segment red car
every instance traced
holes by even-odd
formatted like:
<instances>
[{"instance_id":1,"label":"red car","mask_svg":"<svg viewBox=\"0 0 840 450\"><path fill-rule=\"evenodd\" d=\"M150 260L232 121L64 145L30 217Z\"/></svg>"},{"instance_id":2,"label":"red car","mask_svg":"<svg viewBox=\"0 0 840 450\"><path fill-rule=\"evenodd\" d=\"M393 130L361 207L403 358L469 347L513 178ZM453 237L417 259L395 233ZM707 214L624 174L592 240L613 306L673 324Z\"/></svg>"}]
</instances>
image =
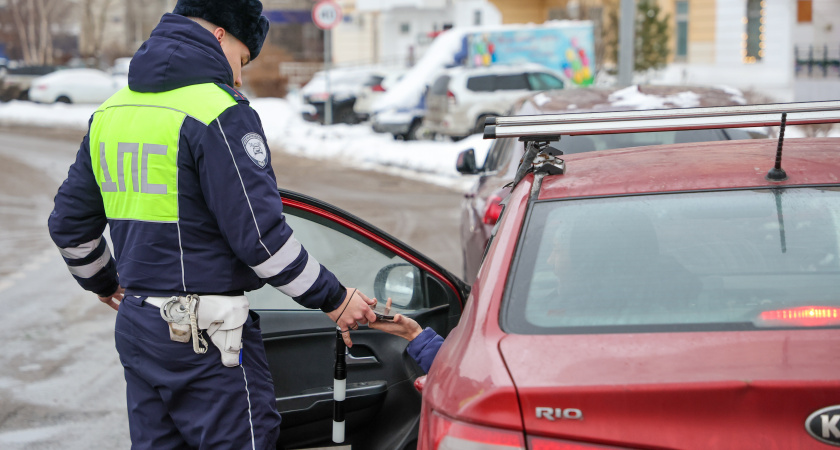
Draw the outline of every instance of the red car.
<instances>
[{"instance_id":1,"label":"red car","mask_svg":"<svg viewBox=\"0 0 840 450\"><path fill-rule=\"evenodd\" d=\"M461 153L456 169L463 174L477 176L473 185L465 195L461 212L461 243L463 259L463 280L470 285L474 281L491 233L501 210L499 203L510 192L507 187L512 180L524 151L524 145L515 138L501 138L493 141L484 161L476 161L469 149ZM761 132L731 129L687 129L637 133L604 134L592 136L564 136L557 146L566 154L664 144L683 144L693 142L736 140L768 137ZM619 88L591 88L545 91L520 99L511 109L511 116L540 115L587 111L612 111L619 108L610 102ZM700 107L737 105L743 99L722 88L691 86L651 86L644 85L636 87L639 97L661 101L664 108L675 108L679 105L670 103L666 100L688 95L696 95ZM631 103L621 108L634 109Z\"/></svg>"},{"instance_id":2,"label":"red car","mask_svg":"<svg viewBox=\"0 0 840 450\"><path fill-rule=\"evenodd\" d=\"M781 163L786 179L767 179L777 157L775 140L712 142L644 147L567 155L564 174L546 174L540 183L529 173L512 190L457 328L447 338L425 382L418 449L455 449L805 449L840 445L840 361L835 348L840 340L840 138L785 140Z\"/></svg>"},{"instance_id":3,"label":"red car","mask_svg":"<svg viewBox=\"0 0 840 450\"><path fill-rule=\"evenodd\" d=\"M491 450L680 449L818 449L840 444L840 359L835 348L840 342L840 138L786 139L780 165L787 177L780 181L767 178L777 159L777 142L769 140L688 143L537 157L547 163L519 179L507 200L472 290L443 268L356 217L313 199L284 191L284 212L297 237L315 257L347 283L381 299L393 298L394 309L447 337L425 380L422 396L415 388L423 373L405 351L405 339L364 327L352 334L354 344L347 356L346 443L356 449ZM257 310L282 419L281 444L287 449L331 446L335 325L319 310L307 310L269 286L249 294L252 308ZM632 120L597 125L614 133ZM684 110L638 112L678 117ZM840 122L840 102L834 102L834 121Z\"/></svg>"}]
</instances>

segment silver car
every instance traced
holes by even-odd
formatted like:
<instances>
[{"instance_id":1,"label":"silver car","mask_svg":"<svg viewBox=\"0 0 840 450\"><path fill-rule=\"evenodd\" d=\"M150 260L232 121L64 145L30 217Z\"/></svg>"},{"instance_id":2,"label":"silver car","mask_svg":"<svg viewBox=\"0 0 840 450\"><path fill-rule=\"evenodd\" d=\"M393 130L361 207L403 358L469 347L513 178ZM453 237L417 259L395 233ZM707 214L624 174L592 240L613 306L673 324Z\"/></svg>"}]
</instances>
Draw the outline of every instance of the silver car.
<instances>
[{"instance_id":1,"label":"silver car","mask_svg":"<svg viewBox=\"0 0 840 450\"><path fill-rule=\"evenodd\" d=\"M445 70L432 85L427 95L424 125L432 132L459 139L482 131L485 118L504 115L518 99L534 91L540 91L562 89L568 85L560 74L536 63L513 66L497 66L470 68L460 67Z\"/></svg>"}]
</instances>

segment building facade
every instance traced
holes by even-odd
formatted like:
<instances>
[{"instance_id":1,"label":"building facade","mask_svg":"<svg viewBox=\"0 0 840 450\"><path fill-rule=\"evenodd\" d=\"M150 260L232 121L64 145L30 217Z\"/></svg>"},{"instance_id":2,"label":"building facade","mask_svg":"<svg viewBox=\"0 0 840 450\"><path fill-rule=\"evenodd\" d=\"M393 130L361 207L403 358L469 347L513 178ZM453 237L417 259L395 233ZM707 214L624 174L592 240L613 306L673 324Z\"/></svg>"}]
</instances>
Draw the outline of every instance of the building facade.
<instances>
[{"instance_id":1,"label":"building facade","mask_svg":"<svg viewBox=\"0 0 840 450\"><path fill-rule=\"evenodd\" d=\"M333 62L339 65L348 66L373 64L400 67L409 67L422 56L436 35L446 29L454 27L482 25L496 25L502 22L501 14L493 4L484 0L339 0L344 14L343 22L332 31L332 45Z\"/></svg>"}]
</instances>

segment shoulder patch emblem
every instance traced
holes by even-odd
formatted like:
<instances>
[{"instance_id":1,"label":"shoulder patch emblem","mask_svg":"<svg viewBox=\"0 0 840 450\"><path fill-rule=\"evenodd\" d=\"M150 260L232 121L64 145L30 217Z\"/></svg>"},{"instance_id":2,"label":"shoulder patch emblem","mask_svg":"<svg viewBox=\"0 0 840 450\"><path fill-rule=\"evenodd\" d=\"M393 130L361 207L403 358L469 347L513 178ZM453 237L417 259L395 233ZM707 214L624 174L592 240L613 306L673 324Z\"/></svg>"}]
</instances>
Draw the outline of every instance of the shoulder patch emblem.
<instances>
[{"instance_id":1,"label":"shoulder patch emblem","mask_svg":"<svg viewBox=\"0 0 840 450\"><path fill-rule=\"evenodd\" d=\"M249 104L249 100L243 96L240 92L230 86L226 84L220 83L216 83L217 86L229 94L233 99L239 103Z\"/></svg>"},{"instance_id":2,"label":"shoulder patch emblem","mask_svg":"<svg viewBox=\"0 0 840 450\"><path fill-rule=\"evenodd\" d=\"M267 148L261 136L256 133L249 133L242 137L242 143L249 157L258 167L263 168L267 165Z\"/></svg>"}]
</instances>

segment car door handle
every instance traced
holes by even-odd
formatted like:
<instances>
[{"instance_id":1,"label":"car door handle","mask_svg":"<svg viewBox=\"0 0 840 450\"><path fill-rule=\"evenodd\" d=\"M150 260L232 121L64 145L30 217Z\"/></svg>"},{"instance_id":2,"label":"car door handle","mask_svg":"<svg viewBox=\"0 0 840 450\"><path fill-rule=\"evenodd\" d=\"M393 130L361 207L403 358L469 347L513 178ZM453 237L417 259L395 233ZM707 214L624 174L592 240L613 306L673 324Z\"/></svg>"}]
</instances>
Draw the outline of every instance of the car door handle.
<instances>
[{"instance_id":1,"label":"car door handle","mask_svg":"<svg viewBox=\"0 0 840 450\"><path fill-rule=\"evenodd\" d=\"M374 356L369 356L357 357L353 356L349 351L346 354L347 359L346 364L349 366L354 365L352 366L366 365L377 364L379 363L378 359Z\"/></svg>"}]
</instances>

